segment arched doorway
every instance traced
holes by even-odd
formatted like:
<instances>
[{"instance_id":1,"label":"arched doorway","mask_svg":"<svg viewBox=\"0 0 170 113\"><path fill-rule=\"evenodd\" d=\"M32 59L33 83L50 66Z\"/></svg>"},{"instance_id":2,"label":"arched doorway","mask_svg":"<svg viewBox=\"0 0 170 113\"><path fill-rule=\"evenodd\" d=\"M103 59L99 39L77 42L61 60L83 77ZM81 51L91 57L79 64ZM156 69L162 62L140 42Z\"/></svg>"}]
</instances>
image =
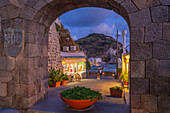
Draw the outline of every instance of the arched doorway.
<instances>
[{"instance_id":1,"label":"arched doorway","mask_svg":"<svg viewBox=\"0 0 170 113\"><path fill-rule=\"evenodd\" d=\"M1 63L0 67L1 89L0 106L5 107L12 107L20 109L28 108L34 104L39 100L43 100L46 96L47 90L47 67L48 59L47 55L48 41L48 34L49 28L52 23L57 17L66 12L81 7L98 7L112 10L121 15L126 20L129 25L131 33L131 79L131 104L132 112L163 112L170 111L169 107L170 103L169 90L169 80L170 76L169 66L170 62L169 57L169 35L168 31L169 27L169 18L168 5L170 5L169 1L158 0L147 2L149 1L142 1L142 3L138 0L62 0L64 1L56 0L46 0L24 1L10 1L2 0L0 9L1 19L1 26L2 30L10 28L20 30L24 30L25 34L23 47L24 47L23 51L16 57L11 57L7 56L3 45L4 45L3 36L1 35L0 51Z\"/></svg>"}]
</instances>

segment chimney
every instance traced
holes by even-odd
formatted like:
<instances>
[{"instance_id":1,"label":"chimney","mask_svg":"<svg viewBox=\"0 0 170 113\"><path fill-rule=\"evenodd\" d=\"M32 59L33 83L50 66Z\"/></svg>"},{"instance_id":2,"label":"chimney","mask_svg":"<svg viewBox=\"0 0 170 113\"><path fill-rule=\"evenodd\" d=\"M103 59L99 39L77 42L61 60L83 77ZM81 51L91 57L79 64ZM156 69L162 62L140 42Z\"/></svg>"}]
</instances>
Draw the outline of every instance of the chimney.
<instances>
[{"instance_id":1,"label":"chimney","mask_svg":"<svg viewBox=\"0 0 170 113\"><path fill-rule=\"evenodd\" d=\"M123 40L123 53L126 53L126 38L127 30L122 30Z\"/></svg>"}]
</instances>

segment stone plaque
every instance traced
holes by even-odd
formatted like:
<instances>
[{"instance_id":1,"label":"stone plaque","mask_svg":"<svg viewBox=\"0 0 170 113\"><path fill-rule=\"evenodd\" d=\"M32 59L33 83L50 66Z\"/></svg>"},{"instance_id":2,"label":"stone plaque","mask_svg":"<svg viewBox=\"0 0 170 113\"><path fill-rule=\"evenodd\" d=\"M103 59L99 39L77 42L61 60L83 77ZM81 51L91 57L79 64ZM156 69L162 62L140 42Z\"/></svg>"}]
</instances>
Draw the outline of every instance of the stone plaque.
<instances>
[{"instance_id":1,"label":"stone plaque","mask_svg":"<svg viewBox=\"0 0 170 113\"><path fill-rule=\"evenodd\" d=\"M4 37L4 49L7 55L11 57L15 57L20 54L23 49L24 45L24 31L22 30L9 29L5 29L4 31L3 29Z\"/></svg>"}]
</instances>

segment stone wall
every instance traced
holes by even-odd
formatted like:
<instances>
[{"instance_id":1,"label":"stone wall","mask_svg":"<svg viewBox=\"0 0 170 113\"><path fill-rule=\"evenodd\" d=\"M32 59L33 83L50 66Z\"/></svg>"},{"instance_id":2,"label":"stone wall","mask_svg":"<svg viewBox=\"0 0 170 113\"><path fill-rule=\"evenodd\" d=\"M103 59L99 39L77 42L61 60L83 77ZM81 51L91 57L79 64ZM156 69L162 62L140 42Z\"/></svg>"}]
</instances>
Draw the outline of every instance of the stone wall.
<instances>
[{"instance_id":1,"label":"stone wall","mask_svg":"<svg viewBox=\"0 0 170 113\"><path fill-rule=\"evenodd\" d=\"M48 38L49 28L56 18L62 14L71 10L82 7L98 7L113 10L124 18L127 22L129 26L131 34L130 40L131 40L130 52L131 57L130 61L131 71L131 100L130 104L132 113L170 113L170 48L170 35L169 31L170 27L170 0L61 0L63 1L55 0L0 0L0 6L1 24L2 29L12 28L24 30L25 32L24 50L20 55L12 59L7 56L3 48L3 38L1 33L0 38L0 92L0 106L5 107L14 107L20 109L27 109L37 102L37 100L43 100L47 92L48 64Z\"/></svg>"},{"instance_id":2,"label":"stone wall","mask_svg":"<svg viewBox=\"0 0 170 113\"><path fill-rule=\"evenodd\" d=\"M55 23L51 23L53 24L50 26L49 36L48 43L48 68L54 67L53 68L62 70L62 61L60 53L60 45L59 41L60 35L59 37L59 32L56 31L56 28Z\"/></svg>"}]
</instances>

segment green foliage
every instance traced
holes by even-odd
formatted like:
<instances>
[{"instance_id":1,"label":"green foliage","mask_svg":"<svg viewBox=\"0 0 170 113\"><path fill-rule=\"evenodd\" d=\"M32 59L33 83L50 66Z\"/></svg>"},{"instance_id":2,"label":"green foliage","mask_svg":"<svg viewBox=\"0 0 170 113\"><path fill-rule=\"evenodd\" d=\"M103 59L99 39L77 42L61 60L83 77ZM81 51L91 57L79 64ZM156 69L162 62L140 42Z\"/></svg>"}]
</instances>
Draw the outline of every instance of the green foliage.
<instances>
[{"instance_id":1,"label":"green foliage","mask_svg":"<svg viewBox=\"0 0 170 113\"><path fill-rule=\"evenodd\" d=\"M61 73L63 74L60 76L62 76L62 80L69 80L68 75L66 74Z\"/></svg>"},{"instance_id":2,"label":"green foliage","mask_svg":"<svg viewBox=\"0 0 170 113\"><path fill-rule=\"evenodd\" d=\"M110 90L121 91L123 90L123 88L116 86L115 87L111 87Z\"/></svg>"},{"instance_id":3,"label":"green foliage","mask_svg":"<svg viewBox=\"0 0 170 113\"><path fill-rule=\"evenodd\" d=\"M59 68L59 70L55 70L55 69L51 67L51 69L49 71L49 78L51 82L58 82L62 81L62 78L61 73Z\"/></svg>"},{"instance_id":4,"label":"green foliage","mask_svg":"<svg viewBox=\"0 0 170 113\"><path fill-rule=\"evenodd\" d=\"M122 79L126 82L128 82L128 71L124 72L122 75L121 73L120 79Z\"/></svg>"},{"instance_id":5,"label":"green foliage","mask_svg":"<svg viewBox=\"0 0 170 113\"><path fill-rule=\"evenodd\" d=\"M81 87L78 86L67 90L65 90L61 92L61 96L68 99L79 100L84 100L91 99L92 103L94 100L94 99L98 97L98 100L102 100L102 94L97 91L94 91L89 88Z\"/></svg>"},{"instance_id":6,"label":"green foliage","mask_svg":"<svg viewBox=\"0 0 170 113\"><path fill-rule=\"evenodd\" d=\"M87 58L86 57L87 66L87 70L90 70L91 69L91 65Z\"/></svg>"},{"instance_id":7,"label":"green foliage","mask_svg":"<svg viewBox=\"0 0 170 113\"><path fill-rule=\"evenodd\" d=\"M49 77L48 81L48 85L51 86L52 86L53 83Z\"/></svg>"},{"instance_id":8,"label":"green foliage","mask_svg":"<svg viewBox=\"0 0 170 113\"><path fill-rule=\"evenodd\" d=\"M122 68L118 68L117 71L118 72L122 73Z\"/></svg>"},{"instance_id":9,"label":"green foliage","mask_svg":"<svg viewBox=\"0 0 170 113\"><path fill-rule=\"evenodd\" d=\"M56 28L57 29L55 30L60 31L60 26L56 23L55 22Z\"/></svg>"},{"instance_id":10,"label":"green foliage","mask_svg":"<svg viewBox=\"0 0 170 113\"><path fill-rule=\"evenodd\" d=\"M100 75L99 71L97 74L98 75Z\"/></svg>"}]
</instances>

